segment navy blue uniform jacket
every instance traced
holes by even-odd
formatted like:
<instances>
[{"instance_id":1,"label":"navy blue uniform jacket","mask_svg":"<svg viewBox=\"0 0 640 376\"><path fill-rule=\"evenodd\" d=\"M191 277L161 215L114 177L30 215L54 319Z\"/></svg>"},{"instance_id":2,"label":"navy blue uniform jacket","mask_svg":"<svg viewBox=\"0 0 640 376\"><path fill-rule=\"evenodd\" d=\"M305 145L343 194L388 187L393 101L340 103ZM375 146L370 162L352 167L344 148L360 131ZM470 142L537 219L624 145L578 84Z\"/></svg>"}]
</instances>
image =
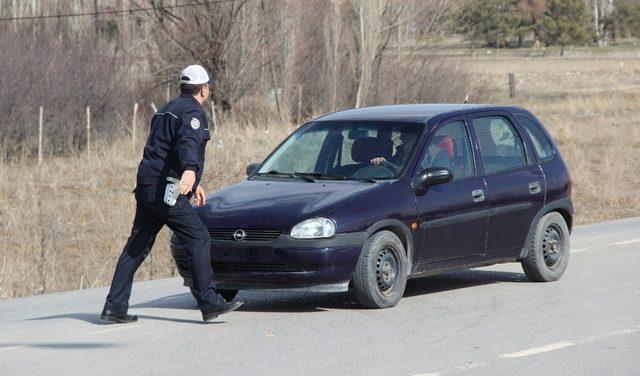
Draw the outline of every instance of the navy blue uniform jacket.
<instances>
[{"instance_id":1,"label":"navy blue uniform jacket","mask_svg":"<svg viewBox=\"0 0 640 376\"><path fill-rule=\"evenodd\" d=\"M208 123L203 109L199 102L192 95L182 95L167 103L152 117L150 131L143 153L143 158L138 167L137 185L161 184L168 177L180 178L184 170L193 170L196 174L196 181L193 188L193 192L200 182L204 166L206 144L210 137Z\"/></svg>"}]
</instances>

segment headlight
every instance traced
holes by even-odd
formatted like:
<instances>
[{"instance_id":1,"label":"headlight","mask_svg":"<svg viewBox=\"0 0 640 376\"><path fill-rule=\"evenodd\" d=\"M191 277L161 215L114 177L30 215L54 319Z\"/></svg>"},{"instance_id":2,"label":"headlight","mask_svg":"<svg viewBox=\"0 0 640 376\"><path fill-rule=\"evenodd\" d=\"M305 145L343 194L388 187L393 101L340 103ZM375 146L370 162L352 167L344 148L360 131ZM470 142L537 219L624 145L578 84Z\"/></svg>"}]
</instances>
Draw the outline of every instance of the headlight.
<instances>
[{"instance_id":1,"label":"headlight","mask_svg":"<svg viewBox=\"0 0 640 376\"><path fill-rule=\"evenodd\" d=\"M335 223L333 220L326 218L319 217L306 220L293 227L290 234L291 238L302 239L309 239L328 238L335 235Z\"/></svg>"}]
</instances>

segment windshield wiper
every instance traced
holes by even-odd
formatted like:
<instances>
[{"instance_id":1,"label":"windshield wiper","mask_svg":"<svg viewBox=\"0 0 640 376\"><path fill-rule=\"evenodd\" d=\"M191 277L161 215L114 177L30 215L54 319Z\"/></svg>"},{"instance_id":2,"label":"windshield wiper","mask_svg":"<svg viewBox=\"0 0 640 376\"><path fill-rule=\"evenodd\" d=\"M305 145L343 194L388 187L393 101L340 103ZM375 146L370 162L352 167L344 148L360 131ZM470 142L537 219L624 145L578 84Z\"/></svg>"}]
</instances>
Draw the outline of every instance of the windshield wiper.
<instances>
[{"instance_id":1,"label":"windshield wiper","mask_svg":"<svg viewBox=\"0 0 640 376\"><path fill-rule=\"evenodd\" d=\"M299 176L304 176L316 179L337 180L345 180L346 178L344 175L327 174L316 172L296 172L293 174L301 175Z\"/></svg>"},{"instance_id":2,"label":"windshield wiper","mask_svg":"<svg viewBox=\"0 0 640 376\"><path fill-rule=\"evenodd\" d=\"M374 183L378 183L378 181L372 178L352 178L348 180L351 180L360 181Z\"/></svg>"},{"instance_id":3,"label":"windshield wiper","mask_svg":"<svg viewBox=\"0 0 640 376\"><path fill-rule=\"evenodd\" d=\"M307 173L298 172L294 174L309 176L312 176L317 179L336 180L345 180L362 181L366 182L377 183L377 181L373 179L369 178L351 178L346 176L335 174L326 174L317 172Z\"/></svg>"},{"instance_id":4,"label":"windshield wiper","mask_svg":"<svg viewBox=\"0 0 640 376\"><path fill-rule=\"evenodd\" d=\"M265 173L259 173L256 175L263 176L273 176L277 177L298 178L308 182L316 182L318 181L314 178L310 176L303 175L299 173L293 172L295 173L287 173L281 172L274 170L272 170Z\"/></svg>"}]
</instances>

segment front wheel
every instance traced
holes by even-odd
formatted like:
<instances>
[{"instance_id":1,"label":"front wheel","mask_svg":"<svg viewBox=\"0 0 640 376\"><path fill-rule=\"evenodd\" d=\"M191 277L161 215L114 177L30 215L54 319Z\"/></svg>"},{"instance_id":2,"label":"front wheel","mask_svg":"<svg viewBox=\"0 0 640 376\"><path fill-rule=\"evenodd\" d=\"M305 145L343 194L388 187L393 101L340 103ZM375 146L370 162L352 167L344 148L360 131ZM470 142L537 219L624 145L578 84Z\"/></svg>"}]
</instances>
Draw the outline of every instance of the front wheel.
<instances>
[{"instance_id":1,"label":"front wheel","mask_svg":"<svg viewBox=\"0 0 640 376\"><path fill-rule=\"evenodd\" d=\"M570 252L570 244L569 231L563 216L556 212L552 212L543 216L538 223L528 246L529 247L527 255L521 262L524 272L531 281L544 282L556 281L562 276L566 269L568 264Z\"/></svg>"},{"instance_id":2,"label":"front wheel","mask_svg":"<svg viewBox=\"0 0 640 376\"><path fill-rule=\"evenodd\" d=\"M403 244L395 234L389 231L381 231L370 237L365 244L358 261L354 276L354 289L357 302L364 307L373 308L386 308L395 306L403 296L405 290L407 278L407 258Z\"/></svg>"}]
</instances>

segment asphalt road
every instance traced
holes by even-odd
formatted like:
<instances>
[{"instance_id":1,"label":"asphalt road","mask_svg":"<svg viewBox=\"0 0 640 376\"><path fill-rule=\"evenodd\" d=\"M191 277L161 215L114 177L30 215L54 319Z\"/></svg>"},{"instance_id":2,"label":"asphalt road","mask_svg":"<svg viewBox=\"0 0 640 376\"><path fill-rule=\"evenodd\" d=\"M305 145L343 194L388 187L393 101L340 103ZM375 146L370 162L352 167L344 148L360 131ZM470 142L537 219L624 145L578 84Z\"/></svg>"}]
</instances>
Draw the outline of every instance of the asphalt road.
<instances>
[{"instance_id":1,"label":"asphalt road","mask_svg":"<svg viewBox=\"0 0 640 376\"><path fill-rule=\"evenodd\" d=\"M409 281L405 297L396 308L382 310L359 309L348 294L322 294L287 292L241 292L239 297L247 301L244 309L221 317L216 324L201 324L195 302L177 278L138 283L134 287L131 312L140 315L140 322L127 325L102 325L98 318L107 289L101 288L0 301L0 375L272 375L307 375L311 374L368 375L640 375L640 217L575 228L572 238L572 254L568 269L562 280L554 283L529 283L518 264L508 264L453 273Z\"/></svg>"}]
</instances>

